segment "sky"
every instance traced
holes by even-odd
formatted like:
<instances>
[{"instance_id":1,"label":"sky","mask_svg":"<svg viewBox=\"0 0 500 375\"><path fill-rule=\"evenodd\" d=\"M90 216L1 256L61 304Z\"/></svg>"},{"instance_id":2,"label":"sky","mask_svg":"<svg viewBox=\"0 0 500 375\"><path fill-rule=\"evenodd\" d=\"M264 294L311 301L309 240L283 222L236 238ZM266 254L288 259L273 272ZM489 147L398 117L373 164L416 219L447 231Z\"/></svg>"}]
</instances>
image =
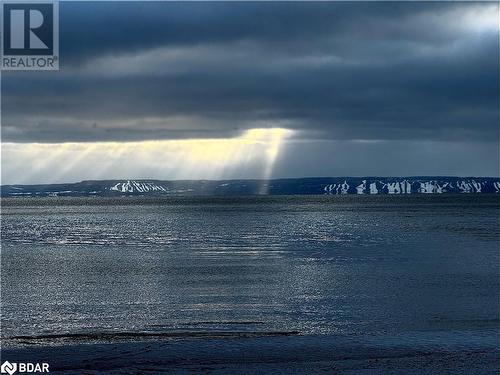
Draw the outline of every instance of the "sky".
<instances>
[{"instance_id":1,"label":"sky","mask_svg":"<svg viewBox=\"0 0 500 375\"><path fill-rule=\"evenodd\" d=\"M70 182L91 179L148 178L157 179L208 179L331 176L416 176L420 175L499 176L499 100L499 3L411 2L224 2L195 3L147 2L60 2L60 71L2 72L2 184Z\"/></svg>"}]
</instances>

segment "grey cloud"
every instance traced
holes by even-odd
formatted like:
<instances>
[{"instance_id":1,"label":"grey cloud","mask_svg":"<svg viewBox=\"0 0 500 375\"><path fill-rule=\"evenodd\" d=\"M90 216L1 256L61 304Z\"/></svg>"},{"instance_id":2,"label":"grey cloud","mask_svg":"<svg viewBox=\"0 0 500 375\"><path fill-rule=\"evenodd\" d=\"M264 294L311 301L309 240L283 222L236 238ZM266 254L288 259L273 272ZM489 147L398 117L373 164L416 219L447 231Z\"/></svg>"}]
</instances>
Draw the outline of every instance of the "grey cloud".
<instances>
[{"instance_id":1,"label":"grey cloud","mask_svg":"<svg viewBox=\"0 0 500 375\"><path fill-rule=\"evenodd\" d=\"M3 140L15 142L45 142L160 139L233 136L248 128L259 126L285 126L297 130L302 137L342 139L471 140L498 141L499 89L498 32L470 30L455 18L476 10L486 11L495 7L492 3L143 3L86 3L61 3L61 72L5 73L2 84ZM107 60L109 65L96 65Z\"/></svg>"}]
</instances>

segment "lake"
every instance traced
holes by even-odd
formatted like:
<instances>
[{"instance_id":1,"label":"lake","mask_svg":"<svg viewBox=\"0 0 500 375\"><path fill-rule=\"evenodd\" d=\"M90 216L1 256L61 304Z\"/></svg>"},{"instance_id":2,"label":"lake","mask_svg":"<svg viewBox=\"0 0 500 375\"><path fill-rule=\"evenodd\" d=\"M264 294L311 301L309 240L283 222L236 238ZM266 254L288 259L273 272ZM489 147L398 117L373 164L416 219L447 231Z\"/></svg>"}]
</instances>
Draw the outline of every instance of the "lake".
<instances>
[{"instance_id":1,"label":"lake","mask_svg":"<svg viewBox=\"0 0 500 375\"><path fill-rule=\"evenodd\" d=\"M271 370L260 366L296 358L335 365L335 358L351 360L377 349L389 353L451 353L477 353L478 368L487 372L498 365L500 283L499 279L500 197L493 195L451 195L441 196L265 196L245 197L89 198L3 199L1 216L2 348L4 358L50 358L52 368L78 370L82 359L76 354L69 364L61 355L67 349L92 357L92 348L153 346L147 365L154 367L156 358L172 355L167 365L158 358L157 369L195 368L220 355L215 365L231 361L230 374L243 369L232 362L252 362L251 373ZM240 345L249 349L245 358L233 350ZM154 347L165 341L168 347Z\"/></svg>"}]
</instances>

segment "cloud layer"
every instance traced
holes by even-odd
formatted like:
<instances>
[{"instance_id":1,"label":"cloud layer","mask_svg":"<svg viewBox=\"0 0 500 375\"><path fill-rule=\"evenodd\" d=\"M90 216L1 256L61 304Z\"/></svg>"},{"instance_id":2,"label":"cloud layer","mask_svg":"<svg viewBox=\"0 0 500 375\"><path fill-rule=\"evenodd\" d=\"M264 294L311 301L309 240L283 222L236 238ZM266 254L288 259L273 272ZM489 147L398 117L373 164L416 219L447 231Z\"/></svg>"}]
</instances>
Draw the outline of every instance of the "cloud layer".
<instances>
[{"instance_id":1,"label":"cloud layer","mask_svg":"<svg viewBox=\"0 0 500 375\"><path fill-rule=\"evenodd\" d=\"M31 142L132 141L166 139L235 137L252 128L276 127L294 129L297 138L306 139L454 142L498 142L499 98L499 64L498 3L335 3L204 3L128 2L80 3L65 2L60 4L61 68L60 72L4 72L2 79L2 137L4 142Z\"/></svg>"}]
</instances>

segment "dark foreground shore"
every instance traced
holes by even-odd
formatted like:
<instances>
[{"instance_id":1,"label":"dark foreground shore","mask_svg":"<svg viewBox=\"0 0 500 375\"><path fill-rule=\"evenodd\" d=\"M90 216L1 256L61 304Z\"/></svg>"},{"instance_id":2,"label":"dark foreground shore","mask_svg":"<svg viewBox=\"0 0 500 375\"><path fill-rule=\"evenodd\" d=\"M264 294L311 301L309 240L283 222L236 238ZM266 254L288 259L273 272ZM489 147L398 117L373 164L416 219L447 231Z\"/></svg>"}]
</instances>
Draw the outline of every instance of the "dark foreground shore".
<instances>
[{"instance_id":1,"label":"dark foreground shore","mask_svg":"<svg viewBox=\"0 0 500 375\"><path fill-rule=\"evenodd\" d=\"M19 362L49 362L50 373L65 374L127 374L192 373L243 374L248 373L271 374L339 373L354 374L497 374L500 367L500 354L495 336L477 333L430 333L408 336L375 337L315 336L272 336L260 337L188 338L184 339L104 343L80 343L47 345L40 343L35 346L3 350L2 361Z\"/></svg>"}]
</instances>

